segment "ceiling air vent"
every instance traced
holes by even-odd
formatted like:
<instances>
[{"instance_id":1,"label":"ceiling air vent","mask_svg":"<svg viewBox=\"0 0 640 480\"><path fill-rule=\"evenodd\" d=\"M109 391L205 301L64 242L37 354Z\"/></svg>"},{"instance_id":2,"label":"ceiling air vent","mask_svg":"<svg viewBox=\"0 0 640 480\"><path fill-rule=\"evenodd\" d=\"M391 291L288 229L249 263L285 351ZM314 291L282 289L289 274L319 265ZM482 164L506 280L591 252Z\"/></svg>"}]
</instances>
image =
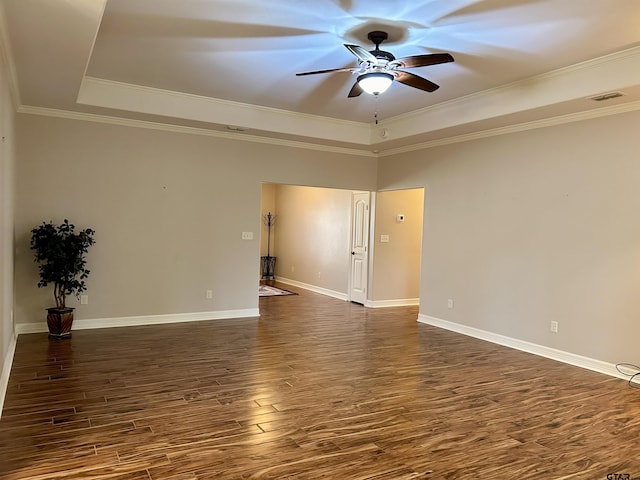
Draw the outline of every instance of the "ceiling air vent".
<instances>
[{"instance_id":1,"label":"ceiling air vent","mask_svg":"<svg viewBox=\"0 0 640 480\"><path fill-rule=\"evenodd\" d=\"M597 102L609 100L623 96L624 94L621 92L615 91L617 92L610 92L591 97L589 97L590 100L597 101L599 101Z\"/></svg>"}]
</instances>

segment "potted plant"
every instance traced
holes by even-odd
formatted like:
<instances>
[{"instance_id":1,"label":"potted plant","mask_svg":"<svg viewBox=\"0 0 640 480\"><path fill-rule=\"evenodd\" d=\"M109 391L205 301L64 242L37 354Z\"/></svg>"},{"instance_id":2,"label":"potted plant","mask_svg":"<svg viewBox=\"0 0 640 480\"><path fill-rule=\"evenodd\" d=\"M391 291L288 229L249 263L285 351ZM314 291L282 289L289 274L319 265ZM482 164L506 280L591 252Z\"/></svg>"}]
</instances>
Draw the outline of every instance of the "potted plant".
<instances>
[{"instance_id":1,"label":"potted plant","mask_svg":"<svg viewBox=\"0 0 640 480\"><path fill-rule=\"evenodd\" d=\"M66 296L74 294L79 297L82 292L86 290L85 280L91 271L86 268L86 261L85 257L89 247L95 243L93 238L94 230L88 228L76 233L74 224L65 219L62 224L56 225L51 222L46 222L32 229L30 246L35 252L35 260L39 265L40 280L37 286L42 288L52 284L56 307L48 308L47 321L50 337L57 338L70 337L73 318L73 307L66 307Z\"/></svg>"}]
</instances>

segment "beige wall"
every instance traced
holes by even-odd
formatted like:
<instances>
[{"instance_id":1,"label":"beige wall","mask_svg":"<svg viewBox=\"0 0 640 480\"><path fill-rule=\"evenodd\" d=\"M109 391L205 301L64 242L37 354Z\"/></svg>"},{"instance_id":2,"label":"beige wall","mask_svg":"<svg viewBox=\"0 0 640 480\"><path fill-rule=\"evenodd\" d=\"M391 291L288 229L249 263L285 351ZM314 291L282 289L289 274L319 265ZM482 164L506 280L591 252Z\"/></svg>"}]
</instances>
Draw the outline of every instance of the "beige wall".
<instances>
[{"instance_id":1,"label":"beige wall","mask_svg":"<svg viewBox=\"0 0 640 480\"><path fill-rule=\"evenodd\" d=\"M415 300L419 298L420 290L420 263L422 244L423 212L424 194L423 189L412 189L392 191L378 192L376 196L373 271L373 289L371 297L372 301L395 300ZM397 214L403 214L406 219L402 222L397 222ZM381 242L381 235L388 235L389 242Z\"/></svg>"},{"instance_id":2,"label":"beige wall","mask_svg":"<svg viewBox=\"0 0 640 480\"><path fill-rule=\"evenodd\" d=\"M13 215L14 203L13 199L14 185L14 119L15 115L8 84L8 73L0 50L0 373L0 412L3 404L6 383L8 379L14 335L12 316L14 295L13 266Z\"/></svg>"},{"instance_id":3,"label":"beige wall","mask_svg":"<svg viewBox=\"0 0 640 480\"><path fill-rule=\"evenodd\" d=\"M640 363L637 340L640 336L640 167L638 155L640 151L640 111L439 147L380 159L379 182L380 189L425 187L425 205L420 313L426 315L608 362L630 361ZM550 321L559 321L559 334L550 333ZM447 309L447 299L454 299L454 309Z\"/></svg>"},{"instance_id":4,"label":"beige wall","mask_svg":"<svg viewBox=\"0 0 640 480\"><path fill-rule=\"evenodd\" d=\"M179 313L222 311L257 308L257 275L260 247L261 182L303 184L324 187L371 190L375 187L377 160L371 157L346 155L220 138L20 114L17 123L19 161L17 167L16 209L16 323L29 323L43 321L43 309L51 305L51 292L37 288L37 270L28 247L30 228L49 219L58 222L66 217L81 227L94 227L96 242L87 256L91 274L88 280L89 305L80 305L73 299L77 318L93 319ZM241 241L242 231L254 231L254 241ZM206 289L213 290L214 299L205 299Z\"/></svg>"},{"instance_id":5,"label":"beige wall","mask_svg":"<svg viewBox=\"0 0 640 480\"><path fill-rule=\"evenodd\" d=\"M275 236L278 249L276 268L276 277L281 277L346 295L348 291L350 260L351 191L334 189L280 185L276 187L276 202L278 215L275 232Z\"/></svg>"},{"instance_id":6,"label":"beige wall","mask_svg":"<svg viewBox=\"0 0 640 480\"><path fill-rule=\"evenodd\" d=\"M7 301L15 289L15 316L18 323L42 322L44 308L51 305L50 291L36 289L37 271L27 244L30 229L44 220L69 218L79 226L95 228L97 244L90 250L89 306L76 305L78 318L100 318L255 308L260 243L262 182L294 184L351 190L375 190L377 177L379 190L424 188L425 202L420 280L421 314L430 316L613 363L624 360L640 363L634 341L640 331L640 222L634 221L640 210L638 152L639 111L380 158L378 170L376 159L281 146L20 114L17 119L15 226L15 285L11 282L12 255L0 253L3 276L2 347L4 351L12 336ZM303 282L346 293L348 277L344 270L328 268L332 259L323 251L340 252L343 246L322 244L318 264L301 271ZM1 170L3 182L1 253L11 250L10 220L13 210L11 194L12 147L4 143ZM280 210L285 203L276 195L280 225L275 229L279 273L289 278L305 254L279 242L278 228L299 213ZM328 229L349 229L341 208L326 209ZM12 128L6 83L3 79L3 130ZM255 231L254 241L241 241L241 231ZM549 333L549 321L559 321L559 334ZM205 289L214 290L214 300L205 299ZM454 309L447 309L447 299L454 299Z\"/></svg>"}]
</instances>

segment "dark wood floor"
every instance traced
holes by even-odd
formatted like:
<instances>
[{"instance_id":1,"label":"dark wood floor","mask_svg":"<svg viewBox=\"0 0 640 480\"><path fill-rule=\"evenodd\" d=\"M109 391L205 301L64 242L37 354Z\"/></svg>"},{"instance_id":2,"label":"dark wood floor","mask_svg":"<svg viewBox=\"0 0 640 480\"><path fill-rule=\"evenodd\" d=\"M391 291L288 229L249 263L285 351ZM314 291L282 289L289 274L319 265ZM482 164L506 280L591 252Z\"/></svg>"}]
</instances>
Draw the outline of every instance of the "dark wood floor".
<instances>
[{"instance_id":1,"label":"dark wood floor","mask_svg":"<svg viewBox=\"0 0 640 480\"><path fill-rule=\"evenodd\" d=\"M0 476L3 480L50 479L186 480L233 479L608 479L607 474L617 473L640 477L640 391L627 388L626 382L417 323L417 308L366 309L361 306L298 290L301 295L260 298L261 318L74 332L71 341L49 341L46 334L20 335L0 426Z\"/></svg>"}]
</instances>

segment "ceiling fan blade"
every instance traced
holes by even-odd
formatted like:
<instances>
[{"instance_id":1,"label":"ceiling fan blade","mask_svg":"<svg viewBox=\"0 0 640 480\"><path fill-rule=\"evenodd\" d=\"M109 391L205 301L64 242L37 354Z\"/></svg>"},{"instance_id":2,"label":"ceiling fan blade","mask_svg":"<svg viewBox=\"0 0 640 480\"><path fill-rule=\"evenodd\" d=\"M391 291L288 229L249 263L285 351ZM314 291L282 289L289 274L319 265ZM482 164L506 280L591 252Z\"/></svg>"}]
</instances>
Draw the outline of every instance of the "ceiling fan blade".
<instances>
[{"instance_id":1,"label":"ceiling fan blade","mask_svg":"<svg viewBox=\"0 0 640 480\"><path fill-rule=\"evenodd\" d=\"M396 81L409 86L422 90L429 92L433 92L439 88L440 86L424 78L414 74L407 72L399 71L394 74L396 74Z\"/></svg>"},{"instance_id":2,"label":"ceiling fan blade","mask_svg":"<svg viewBox=\"0 0 640 480\"><path fill-rule=\"evenodd\" d=\"M360 83L356 81L350 91L348 95L349 98L351 98L359 96L363 93L363 90L359 84Z\"/></svg>"},{"instance_id":3,"label":"ceiling fan blade","mask_svg":"<svg viewBox=\"0 0 640 480\"><path fill-rule=\"evenodd\" d=\"M296 73L296 76L303 76L307 75L320 74L336 72L341 72L346 71L350 72L354 70L353 68L336 68L332 69L328 69L315 71L304 72L300 73Z\"/></svg>"},{"instance_id":4,"label":"ceiling fan blade","mask_svg":"<svg viewBox=\"0 0 640 480\"><path fill-rule=\"evenodd\" d=\"M411 56L400 58L392 62L399 65L400 68L410 68L434 65L444 63L453 62L454 58L448 53L439 53L435 54L427 54Z\"/></svg>"},{"instance_id":5,"label":"ceiling fan blade","mask_svg":"<svg viewBox=\"0 0 640 480\"><path fill-rule=\"evenodd\" d=\"M377 61L376 57L364 48L357 45L343 44L348 50L362 61L367 62L371 62L376 63Z\"/></svg>"}]
</instances>

